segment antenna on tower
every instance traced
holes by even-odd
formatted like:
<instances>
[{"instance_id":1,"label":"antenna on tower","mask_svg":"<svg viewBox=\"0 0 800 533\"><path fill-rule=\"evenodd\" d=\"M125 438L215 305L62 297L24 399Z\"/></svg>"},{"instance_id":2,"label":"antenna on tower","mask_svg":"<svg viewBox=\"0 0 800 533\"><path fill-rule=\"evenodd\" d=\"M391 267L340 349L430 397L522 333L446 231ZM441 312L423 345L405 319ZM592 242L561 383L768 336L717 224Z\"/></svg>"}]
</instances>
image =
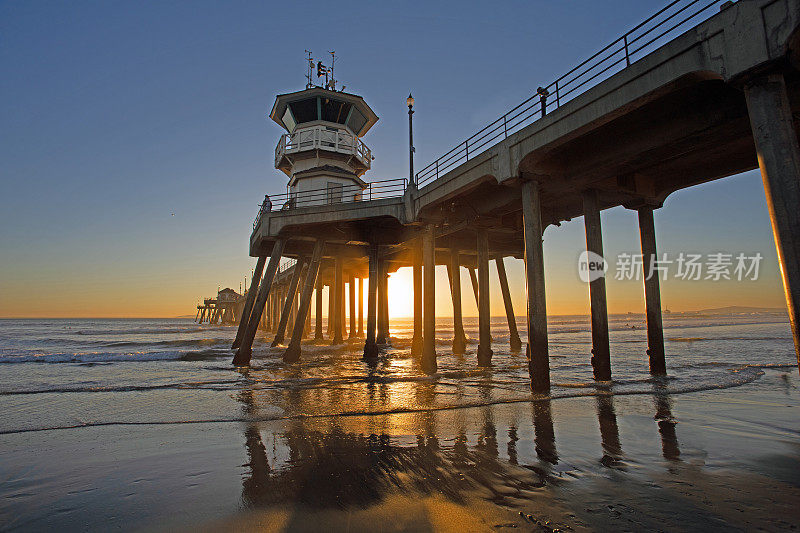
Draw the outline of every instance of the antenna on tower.
<instances>
[{"instance_id":1,"label":"antenna on tower","mask_svg":"<svg viewBox=\"0 0 800 533\"><path fill-rule=\"evenodd\" d=\"M312 72L314 64L313 59L311 55L311 51L305 50L307 56L306 61L307 59L307 75L306 73L307 82L306 89L313 87L312 80Z\"/></svg>"},{"instance_id":2,"label":"antenna on tower","mask_svg":"<svg viewBox=\"0 0 800 533\"><path fill-rule=\"evenodd\" d=\"M335 57L335 51L328 51L332 57L332 61L330 71L330 78L329 89L335 91L336 89L336 81L334 77Z\"/></svg>"}]
</instances>

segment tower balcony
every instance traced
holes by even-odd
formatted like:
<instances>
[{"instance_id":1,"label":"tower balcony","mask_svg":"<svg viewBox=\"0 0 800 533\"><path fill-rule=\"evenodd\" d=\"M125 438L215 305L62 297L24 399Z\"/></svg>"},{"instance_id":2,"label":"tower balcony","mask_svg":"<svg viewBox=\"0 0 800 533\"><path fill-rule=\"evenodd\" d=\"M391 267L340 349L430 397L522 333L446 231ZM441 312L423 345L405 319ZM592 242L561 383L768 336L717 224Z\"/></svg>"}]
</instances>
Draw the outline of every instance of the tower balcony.
<instances>
[{"instance_id":1,"label":"tower balcony","mask_svg":"<svg viewBox=\"0 0 800 533\"><path fill-rule=\"evenodd\" d=\"M370 169L372 157L370 149L356 136L347 130L334 128L323 125L316 125L299 129L292 133L288 133L281 136L275 150L275 168L284 171L287 175L291 175L293 162L296 157L303 155L312 155L316 152L321 151L332 154L337 154L345 159L359 176Z\"/></svg>"}]
</instances>

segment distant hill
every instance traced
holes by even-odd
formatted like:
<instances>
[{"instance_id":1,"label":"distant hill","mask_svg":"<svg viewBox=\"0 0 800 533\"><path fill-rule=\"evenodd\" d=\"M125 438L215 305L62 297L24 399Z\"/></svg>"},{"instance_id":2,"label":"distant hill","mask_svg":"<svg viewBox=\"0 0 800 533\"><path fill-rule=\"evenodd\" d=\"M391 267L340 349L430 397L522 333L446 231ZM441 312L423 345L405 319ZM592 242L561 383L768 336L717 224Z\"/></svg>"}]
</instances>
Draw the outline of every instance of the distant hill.
<instances>
[{"instance_id":1,"label":"distant hill","mask_svg":"<svg viewBox=\"0 0 800 533\"><path fill-rule=\"evenodd\" d=\"M762 307L732 306L726 306L728 307L713 308L700 310L694 312L700 314L726 315L739 314L775 314L786 315L788 311L784 308Z\"/></svg>"}]
</instances>

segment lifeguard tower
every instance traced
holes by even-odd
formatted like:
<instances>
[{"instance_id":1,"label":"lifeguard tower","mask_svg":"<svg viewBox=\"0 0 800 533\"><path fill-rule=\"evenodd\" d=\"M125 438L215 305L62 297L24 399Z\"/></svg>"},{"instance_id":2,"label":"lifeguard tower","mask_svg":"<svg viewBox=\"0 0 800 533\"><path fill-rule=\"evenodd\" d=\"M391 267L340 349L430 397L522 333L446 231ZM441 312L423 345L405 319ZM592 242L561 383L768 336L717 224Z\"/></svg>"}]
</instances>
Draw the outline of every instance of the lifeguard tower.
<instances>
[{"instance_id":1,"label":"lifeguard tower","mask_svg":"<svg viewBox=\"0 0 800 533\"><path fill-rule=\"evenodd\" d=\"M336 82L333 78L333 69L317 64L317 75L326 77L325 87L313 86L311 80L311 69L312 61L309 57L308 83L305 90L286 94L278 95L269 117L287 131L279 140L275 152L275 168L285 173L290 179L288 186L288 200L283 207L287 208L357 201L361 199L362 191L368 186L361 178L371 166L372 156L370 149L360 140L379 119L362 97L336 89Z\"/></svg>"}]
</instances>

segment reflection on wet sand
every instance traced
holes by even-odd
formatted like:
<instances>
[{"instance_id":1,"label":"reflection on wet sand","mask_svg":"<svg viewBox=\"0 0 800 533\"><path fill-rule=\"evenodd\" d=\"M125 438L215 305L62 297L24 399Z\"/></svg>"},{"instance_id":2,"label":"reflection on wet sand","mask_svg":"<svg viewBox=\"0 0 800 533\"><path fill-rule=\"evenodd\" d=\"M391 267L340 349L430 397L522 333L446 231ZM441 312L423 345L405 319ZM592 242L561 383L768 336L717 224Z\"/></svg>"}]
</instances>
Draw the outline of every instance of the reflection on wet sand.
<instances>
[{"instance_id":1,"label":"reflection on wet sand","mask_svg":"<svg viewBox=\"0 0 800 533\"><path fill-rule=\"evenodd\" d=\"M596 397L597 401L597 412L600 430L603 455L601 463L606 466L613 466L618 465L622 457L622 449L620 441L618 424L612 396L603 394Z\"/></svg>"},{"instance_id":2,"label":"reflection on wet sand","mask_svg":"<svg viewBox=\"0 0 800 533\"><path fill-rule=\"evenodd\" d=\"M676 422L673 417L671 409L671 400L664 384L660 382L654 384L654 392L653 396L656 409L656 413L654 418L657 422L662 444L662 453L664 458L671 461L680 461L680 451L676 434Z\"/></svg>"},{"instance_id":3,"label":"reflection on wet sand","mask_svg":"<svg viewBox=\"0 0 800 533\"><path fill-rule=\"evenodd\" d=\"M534 440L536 454L541 460L554 465L558 464L558 455L556 450L554 429L552 415L551 400L538 400L533 403L533 422L535 434Z\"/></svg>"},{"instance_id":4,"label":"reflection on wet sand","mask_svg":"<svg viewBox=\"0 0 800 533\"><path fill-rule=\"evenodd\" d=\"M553 417L553 401L546 399L532 401L532 426L519 427L515 421L504 420L502 432L497 427L498 405L489 405L453 411L422 410L400 421L392 419L402 415L361 415L354 417L295 418L271 422L267 429L258 418L259 409L265 407L253 390L243 390L237 397L246 416L252 419L243 429L248 460L242 484L242 501L245 508L292 504L324 509L365 508L393 495L439 496L461 505L477 493L486 501L512 508L530 498L532 490L562 481L561 474L552 474L551 467L558 464ZM623 454L613 396L605 394L595 398L603 455L600 462L605 466L620 467ZM657 387L653 395L664 458L676 461L680 454L668 395ZM420 405L433 405L439 384L434 379L413 382L414 396ZM372 408L390 402L389 385L378 381L366 384L368 402ZM301 392L290 388L283 397L284 401L301 403ZM262 432L274 438L272 461L262 438ZM530 446L531 441L519 435L533 432L533 450L519 449L520 443ZM482 399L491 400L492 387L483 387ZM538 460L526 465L520 457L531 457L533 451ZM502 448L499 436L506 438ZM337 393L330 390L332 401Z\"/></svg>"}]
</instances>

